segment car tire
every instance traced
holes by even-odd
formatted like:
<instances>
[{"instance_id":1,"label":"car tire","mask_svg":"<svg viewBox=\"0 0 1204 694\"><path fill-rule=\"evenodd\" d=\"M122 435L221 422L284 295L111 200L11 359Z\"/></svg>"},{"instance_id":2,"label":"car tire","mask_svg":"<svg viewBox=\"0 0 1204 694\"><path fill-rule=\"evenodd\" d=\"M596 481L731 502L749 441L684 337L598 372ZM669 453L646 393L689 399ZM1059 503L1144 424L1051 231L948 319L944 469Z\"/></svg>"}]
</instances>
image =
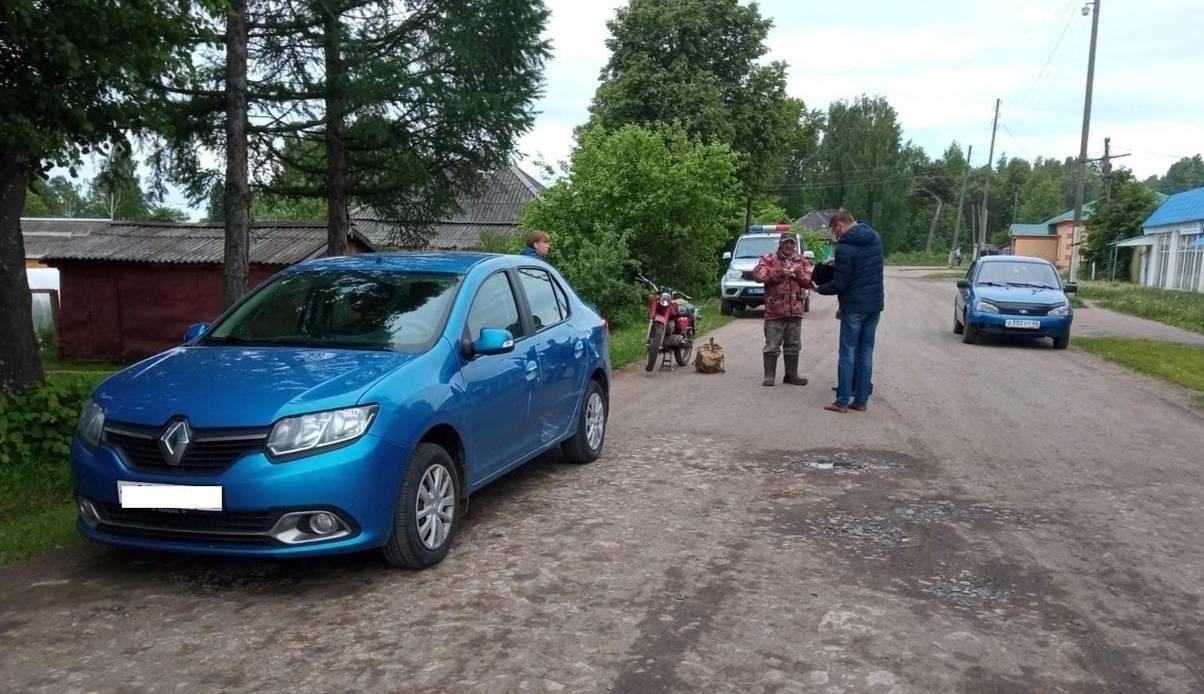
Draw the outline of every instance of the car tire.
<instances>
[{"instance_id":1,"label":"car tire","mask_svg":"<svg viewBox=\"0 0 1204 694\"><path fill-rule=\"evenodd\" d=\"M978 336L977 332L970 323L967 321L963 323L962 341L966 344L976 344Z\"/></svg>"},{"instance_id":2,"label":"car tire","mask_svg":"<svg viewBox=\"0 0 1204 694\"><path fill-rule=\"evenodd\" d=\"M598 381L590 380L577 417L577 425L575 433L561 444L562 455L566 462L577 464L593 463L600 455L604 444L608 413L608 404L606 395Z\"/></svg>"},{"instance_id":3,"label":"car tire","mask_svg":"<svg viewBox=\"0 0 1204 694\"><path fill-rule=\"evenodd\" d=\"M733 302L723 299L720 305L720 311L721 315L728 316L732 316L734 308Z\"/></svg>"},{"instance_id":4,"label":"car tire","mask_svg":"<svg viewBox=\"0 0 1204 694\"><path fill-rule=\"evenodd\" d=\"M645 370L649 372L653 371L660 356L661 347L664 339L666 325L662 323L655 322L650 332L648 340L646 358Z\"/></svg>"},{"instance_id":5,"label":"car tire","mask_svg":"<svg viewBox=\"0 0 1204 694\"><path fill-rule=\"evenodd\" d=\"M1070 337L1071 336L1067 335L1063 337L1057 337L1053 338L1053 348L1059 350L1066 349L1068 346L1070 341Z\"/></svg>"},{"instance_id":6,"label":"car tire","mask_svg":"<svg viewBox=\"0 0 1204 694\"><path fill-rule=\"evenodd\" d=\"M393 518L393 525L388 540L382 549L383 556L390 565L401 568L425 569L442 561L448 553L458 528L462 503L462 483L451 455L443 448L434 444L424 443L419 445L407 464ZM419 516L426 508L433 508L424 524Z\"/></svg>"},{"instance_id":7,"label":"car tire","mask_svg":"<svg viewBox=\"0 0 1204 694\"><path fill-rule=\"evenodd\" d=\"M959 320L955 311L953 326L953 333L958 335L962 335L964 333L965 327Z\"/></svg>"}]
</instances>

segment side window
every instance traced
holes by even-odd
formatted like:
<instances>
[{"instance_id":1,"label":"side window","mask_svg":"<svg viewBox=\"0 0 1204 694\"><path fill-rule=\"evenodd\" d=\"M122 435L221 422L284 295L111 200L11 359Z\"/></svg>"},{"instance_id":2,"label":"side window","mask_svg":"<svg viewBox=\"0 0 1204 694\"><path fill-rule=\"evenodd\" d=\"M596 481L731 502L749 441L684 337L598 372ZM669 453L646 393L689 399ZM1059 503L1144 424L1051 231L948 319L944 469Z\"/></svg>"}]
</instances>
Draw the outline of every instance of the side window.
<instances>
[{"instance_id":1,"label":"side window","mask_svg":"<svg viewBox=\"0 0 1204 694\"><path fill-rule=\"evenodd\" d=\"M558 294L550 275L545 271L531 268L523 268L518 271L520 280L527 297L536 330L558 323L567 318L567 308L564 301Z\"/></svg>"},{"instance_id":2,"label":"side window","mask_svg":"<svg viewBox=\"0 0 1204 694\"><path fill-rule=\"evenodd\" d=\"M977 265L975 261L969 267L965 276L966 281L972 278Z\"/></svg>"},{"instance_id":3,"label":"side window","mask_svg":"<svg viewBox=\"0 0 1204 694\"><path fill-rule=\"evenodd\" d=\"M514 338L523 337L522 323L520 319L516 301L507 276L504 272L497 272L483 282L475 297L467 319L467 327L470 339L475 340L480 337L481 330L487 328L508 330Z\"/></svg>"},{"instance_id":4,"label":"side window","mask_svg":"<svg viewBox=\"0 0 1204 694\"><path fill-rule=\"evenodd\" d=\"M562 319L567 319L570 315L568 298L560 284L558 284L553 278L552 282L553 288L557 299L558 305Z\"/></svg>"}]
</instances>

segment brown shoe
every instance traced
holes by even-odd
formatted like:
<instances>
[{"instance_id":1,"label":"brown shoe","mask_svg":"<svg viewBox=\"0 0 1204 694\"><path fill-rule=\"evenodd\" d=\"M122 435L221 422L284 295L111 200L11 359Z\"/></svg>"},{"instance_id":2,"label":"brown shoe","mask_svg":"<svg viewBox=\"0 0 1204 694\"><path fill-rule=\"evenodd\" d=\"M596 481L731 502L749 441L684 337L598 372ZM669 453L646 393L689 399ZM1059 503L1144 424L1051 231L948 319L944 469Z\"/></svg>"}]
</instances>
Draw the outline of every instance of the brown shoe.
<instances>
[{"instance_id":1,"label":"brown shoe","mask_svg":"<svg viewBox=\"0 0 1204 694\"><path fill-rule=\"evenodd\" d=\"M834 402L829 404L824 407L825 410L831 411L839 413L845 413L848 411L848 407L840 406L838 403Z\"/></svg>"},{"instance_id":2,"label":"brown shoe","mask_svg":"<svg viewBox=\"0 0 1204 694\"><path fill-rule=\"evenodd\" d=\"M848 409L859 412L863 412L867 411L866 405L859 404L854 402L849 405Z\"/></svg>"}]
</instances>

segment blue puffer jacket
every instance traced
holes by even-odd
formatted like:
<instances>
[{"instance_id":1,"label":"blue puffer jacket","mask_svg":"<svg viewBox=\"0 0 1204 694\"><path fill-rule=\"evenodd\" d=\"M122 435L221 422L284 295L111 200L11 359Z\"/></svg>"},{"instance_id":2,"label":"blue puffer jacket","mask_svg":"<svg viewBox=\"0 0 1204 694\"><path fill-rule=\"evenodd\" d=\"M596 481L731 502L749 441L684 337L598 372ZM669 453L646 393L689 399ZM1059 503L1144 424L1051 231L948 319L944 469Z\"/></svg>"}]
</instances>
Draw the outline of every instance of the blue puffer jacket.
<instances>
[{"instance_id":1,"label":"blue puffer jacket","mask_svg":"<svg viewBox=\"0 0 1204 694\"><path fill-rule=\"evenodd\" d=\"M833 281L819 286L817 290L822 295L838 295L841 312L848 314L881 312L884 308L884 253L881 240L877 232L867 224L857 223L836 243Z\"/></svg>"}]
</instances>

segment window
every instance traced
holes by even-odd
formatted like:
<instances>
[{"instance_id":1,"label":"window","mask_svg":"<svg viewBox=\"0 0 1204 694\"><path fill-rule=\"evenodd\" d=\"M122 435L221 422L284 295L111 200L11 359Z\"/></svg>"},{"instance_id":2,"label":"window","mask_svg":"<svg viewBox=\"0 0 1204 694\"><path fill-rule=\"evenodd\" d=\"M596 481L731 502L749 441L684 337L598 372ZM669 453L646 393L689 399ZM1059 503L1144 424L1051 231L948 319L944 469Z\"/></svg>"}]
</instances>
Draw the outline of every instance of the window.
<instances>
[{"instance_id":1,"label":"window","mask_svg":"<svg viewBox=\"0 0 1204 694\"><path fill-rule=\"evenodd\" d=\"M566 303L558 294L551 277L546 271L528 268L518 270L520 280L528 300L536 330L558 323L567 318L567 308Z\"/></svg>"},{"instance_id":2,"label":"window","mask_svg":"<svg viewBox=\"0 0 1204 694\"><path fill-rule=\"evenodd\" d=\"M467 329L472 340L479 339L482 330L487 328L508 330L515 339L522 337L524 334L515 299L508 277L504 272L497 272L483 282L475 297L467 319Z\"/></svg>"},{"instance_id":3,"label":"window","mask_svg":"<svg viewBox=\"0 0 1204 694\"><path fill-rule=\"evenodd\" d=\"M1061 284L1058 276L1052 266L1046 263L1020 261L1016 262L997 261L983 264L977 279L977 284L994 284L1028 286L1037 286L1053 288L1060 288Z\"/></svg>"},{"instance_id":4,"label":"window","mask_svg":"<svg viewBox=\"0 0 1204 694\"><path fill-rule=\"evenodd\" d=\"M376 270L348 271L315 270L286 273L256 293L209 333L205 344L265 345L390 350L408 352L424 350L437 337L460 279L457 275Z\"/></svg>"}]
</instances>

